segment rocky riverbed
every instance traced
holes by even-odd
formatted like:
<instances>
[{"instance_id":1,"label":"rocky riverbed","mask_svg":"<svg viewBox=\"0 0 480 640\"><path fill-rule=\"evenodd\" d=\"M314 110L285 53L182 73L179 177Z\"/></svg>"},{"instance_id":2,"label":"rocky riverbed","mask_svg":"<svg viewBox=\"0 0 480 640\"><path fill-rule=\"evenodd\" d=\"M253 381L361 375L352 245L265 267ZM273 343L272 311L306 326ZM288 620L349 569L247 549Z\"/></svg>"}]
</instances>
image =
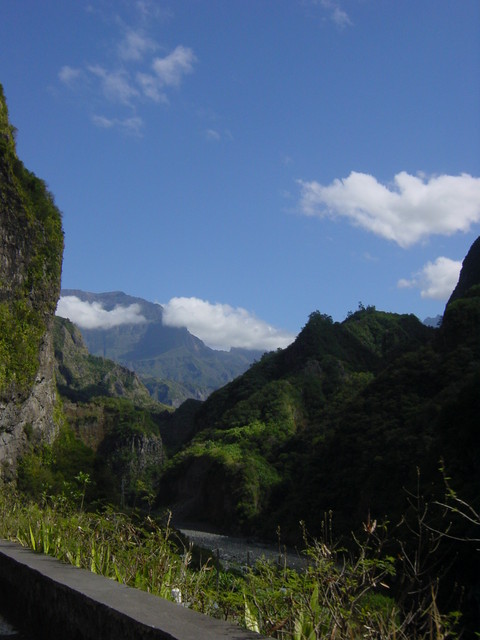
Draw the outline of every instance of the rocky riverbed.
<instances>
[{"instance_id":1,"label":"rocky riverbed","mask_svg":"<svg viewBox=\"0 0 480 640\"><path fill-rule=\"evenodd\" d=\"M264 543L252 539L228 536L223 534L205 531L195 528L190 525L177 525L178 530L195 545L210 551L220 559L224 568L252 566L259 560L263 558L297 570L303 570L307 563L306 557L294 549L287 549L283 546Z\"/></svg>"}]
</instances>

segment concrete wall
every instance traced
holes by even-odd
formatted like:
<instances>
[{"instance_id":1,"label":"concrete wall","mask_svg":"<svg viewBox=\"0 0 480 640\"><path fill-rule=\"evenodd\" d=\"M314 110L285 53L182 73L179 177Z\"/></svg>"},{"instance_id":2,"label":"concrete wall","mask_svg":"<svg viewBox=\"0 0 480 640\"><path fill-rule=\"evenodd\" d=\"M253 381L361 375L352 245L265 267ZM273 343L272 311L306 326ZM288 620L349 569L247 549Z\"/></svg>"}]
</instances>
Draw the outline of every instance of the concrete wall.
<instances>
[{"instance_id":1,"label":"concrete wall","mask_svg":"<svg viewBox=\"0 0 480 640\"><path fill-rule=\"evenodd\" d=\"M35 640L191 640L261 640L262 636L235 626L197 613L166 600L63 563L53 558L32 552L14 543L0 540L0 607L5 615L31 633Z\"/></svg>"}]
</instances>

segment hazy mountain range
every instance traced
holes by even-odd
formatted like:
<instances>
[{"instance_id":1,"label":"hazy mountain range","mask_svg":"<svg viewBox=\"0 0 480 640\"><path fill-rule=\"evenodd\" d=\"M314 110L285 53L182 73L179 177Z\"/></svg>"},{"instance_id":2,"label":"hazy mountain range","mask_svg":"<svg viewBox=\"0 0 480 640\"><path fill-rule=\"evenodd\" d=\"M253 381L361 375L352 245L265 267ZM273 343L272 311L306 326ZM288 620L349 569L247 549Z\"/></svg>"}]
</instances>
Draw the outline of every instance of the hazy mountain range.
<instances>
[{"instance_id":1,"label":"hazy mountain range","mask_svg":"<svg viewBox=\"0 0 480 640\"><path fill-rule=\"evenodd\" d=\"M90 354L110 359L136 372L150 391L152 397L163 403L178 407L187 397L203 400L211 393L244 372L253 362L261 357L262 351L233 348L228 352L211 349L185 328L170 327L163 324L163 306L121 292L93 293L78 290L62 289L62 298L74 298L89 305L82 308L92 310L91 318L86 314L82 321L77 322Z\"/></svg>"}]
</instances>

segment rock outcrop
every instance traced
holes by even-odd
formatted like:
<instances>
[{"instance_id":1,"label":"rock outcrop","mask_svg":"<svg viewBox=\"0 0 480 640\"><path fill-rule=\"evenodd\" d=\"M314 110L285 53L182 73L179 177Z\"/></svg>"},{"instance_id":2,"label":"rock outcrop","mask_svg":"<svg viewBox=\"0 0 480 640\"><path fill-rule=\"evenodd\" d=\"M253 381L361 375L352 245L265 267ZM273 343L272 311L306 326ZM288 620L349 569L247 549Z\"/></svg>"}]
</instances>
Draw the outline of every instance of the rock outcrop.
<instances>
[{"instance_id":1,"label":"rock outcrop","mask_svg":"<svg viewBox=\"0 0 480 640\"><path fill-rule=\"evenodd\" d=\"M17 458L26 450L29 439L52 442L57 430L55 421L56 391L54 373L53 339L51 333L55 310L59 295L63 245L61 216L44 182L28 171L17 157L14 138L15 130L9 123L6 101L0 84L0 477L14 478Z\"/></svg>"}]
</instances>

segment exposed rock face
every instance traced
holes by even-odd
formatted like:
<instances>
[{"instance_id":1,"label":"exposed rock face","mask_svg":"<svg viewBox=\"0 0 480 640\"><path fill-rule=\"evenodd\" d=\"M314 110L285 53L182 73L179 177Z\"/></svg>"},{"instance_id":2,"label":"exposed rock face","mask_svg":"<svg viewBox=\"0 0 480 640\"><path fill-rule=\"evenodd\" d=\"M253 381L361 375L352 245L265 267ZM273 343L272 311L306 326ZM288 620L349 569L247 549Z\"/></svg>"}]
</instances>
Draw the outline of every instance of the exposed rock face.
<instances>
[{"instance_id":1,"label":"exposed rock face","mask_svg":"<svg viewBox=\"0 0 480 640\"><path fill-rule=\"evenodd\" d=\"M43 182L26 169L16 155L14 129L9 123L6 102L0 84L0 477L14 477L17 459L27 448L27 436L36 440L51 441L56 433L54 414L56 393L54 374L53 342L51 332L55 309L59 295L63 242L61 216Z\"/></svg>"},{"instance_id":2,"label":"exposed rock face","mask_svg":"<svg viewBox=\"0 0 480 640\"><path fill-rule=\"evenodd\" d=\"M41 440L51 444L57 432L54 416L56 397L56 388L53 374L52 339L51 334L48 330L44 336L39 355L39 367L30 393L23 402L18 403L14 400L8 402L0 401L0 477L10 481L16 476L16 460L26 451L29 439Z\"/></svg>"}]
</instances>

